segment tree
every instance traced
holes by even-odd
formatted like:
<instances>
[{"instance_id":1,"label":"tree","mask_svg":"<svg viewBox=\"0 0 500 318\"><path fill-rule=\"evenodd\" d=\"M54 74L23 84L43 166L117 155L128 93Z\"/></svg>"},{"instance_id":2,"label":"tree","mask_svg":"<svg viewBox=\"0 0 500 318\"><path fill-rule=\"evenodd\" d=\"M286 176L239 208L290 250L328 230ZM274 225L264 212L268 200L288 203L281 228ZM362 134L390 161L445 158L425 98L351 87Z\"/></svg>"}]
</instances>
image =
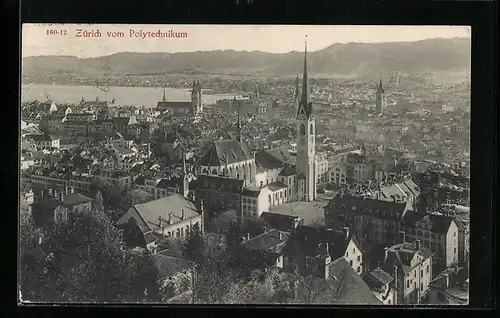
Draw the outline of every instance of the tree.
<instances>
[{"instance_id":1,"label":"tree","mask_svg":"<svg viewBox=\"0 0 500 318\"><path fill-rule=\"evenodd\" d=\"M253 272L249 279L232 283L227 292L223 297L222 302L229 304L275 304L284 302L289 291L289 287L286 280L286 275L278 270L277 268L272 268L264 271L260 270L257 270Z\"/></svg>"},{"instance_id":2,"label":"tree","mask_svg":"<svg viewBox=\"0 0 500 318\"><path fill-rule=\"evenodd\" d=\"M43 244L24 253L25 257L21 259L21 276L26 278L22 279L21 290L24 300L48 302L123 302L154 299L156 291L152 281L157 281L156 273L146 268L150 268L147 262L139 262L123 248L121 231L113 226L111 221L107 215L100 211L75 212L67 222L55 225L51 230L51 234ZM146 296L144 284L150 287Z\"/></svg>"},{"instance_id":3,"label":"tree","mask_svg":"<svg viewBox=\"0 0 500 318\"><path fill-rule=\"evenodd\" d=\"M104 210L104 203L101 191L98 190L96 194L94 202L94 206L95 210L103 212Z\"/></svg>"}]
</instances>

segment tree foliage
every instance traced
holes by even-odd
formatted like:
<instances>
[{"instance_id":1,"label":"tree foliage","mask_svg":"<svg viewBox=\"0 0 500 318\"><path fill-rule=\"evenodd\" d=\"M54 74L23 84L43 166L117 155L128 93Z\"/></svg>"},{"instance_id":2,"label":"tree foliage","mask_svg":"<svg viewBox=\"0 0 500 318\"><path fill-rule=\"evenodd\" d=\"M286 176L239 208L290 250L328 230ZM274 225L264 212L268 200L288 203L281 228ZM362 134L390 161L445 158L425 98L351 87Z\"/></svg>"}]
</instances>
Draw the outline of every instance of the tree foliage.
<instances>
[{"instance_id":1,"label":"tree foliage","mask_svg":"<svg viewBox=\"0 0 500 318\"><path fill-rule=\"evenodd\" d=\"M51 230L50 236L40 245L33 241L37 237L25 238L32 244L21 244L21 291L22 299L37 302L123 302L155 300L157 293L157 277L152 264L145 258L139 258L130 254L123 248L122 235L121 231L114 227L108 216L99 210L90 212L74 212L67 222L55 225ZM28 235L26 229L21 228L21 237ZM147 288L148 294L144 295Z\"/></svg>"}]
</instances>

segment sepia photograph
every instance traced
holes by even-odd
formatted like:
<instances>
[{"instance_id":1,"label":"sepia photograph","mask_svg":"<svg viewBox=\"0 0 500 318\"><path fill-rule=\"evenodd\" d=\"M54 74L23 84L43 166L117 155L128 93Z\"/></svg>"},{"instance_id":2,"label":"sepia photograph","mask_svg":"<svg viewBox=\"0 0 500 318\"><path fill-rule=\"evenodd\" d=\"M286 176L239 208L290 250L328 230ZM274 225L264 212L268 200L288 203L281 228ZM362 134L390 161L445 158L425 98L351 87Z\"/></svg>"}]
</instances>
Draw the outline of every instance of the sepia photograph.
<instances>
[{"instance_id":1,"label":"sepia photograph","mask_svg":"<svg viewBox=\"0 0 500 318\"><path fill-rule=\"evenodd\" d=\"M24 24L21 33L20 160L18 304L223 304L421 306L469 304L471 27L467 26L270 25Z\"/></svg>"}]
</instances>

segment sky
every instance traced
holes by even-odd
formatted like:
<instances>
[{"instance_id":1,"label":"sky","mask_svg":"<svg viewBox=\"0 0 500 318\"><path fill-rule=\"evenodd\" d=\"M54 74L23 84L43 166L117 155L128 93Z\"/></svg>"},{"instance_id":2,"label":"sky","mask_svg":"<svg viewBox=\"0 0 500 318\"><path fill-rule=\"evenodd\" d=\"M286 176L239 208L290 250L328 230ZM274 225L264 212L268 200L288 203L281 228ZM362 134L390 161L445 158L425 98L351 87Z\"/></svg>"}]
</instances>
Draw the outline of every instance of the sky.
<instances>
[{"instance_id":1,"label":"sky","mask_svg":"<svg viewBox=\"0 0 500 318\"><path fill-rule=\"evenodd\" d=\"M320 50L332 44L353 42L364 43L414 41L432 38L470 37L470 27L466 26L326 26L300 25L124 25L102 24L85 25L71 24L22 24L22 57L30 56L51 55L77 56L81 58L94 57L124 52L166 52L170 53L232 49L238 51L261 51L275 53L284 53L304 50L304 41L307 34L308 51ZM147 32L161 31L166 34L170 32L185 33L184 37L136 37ZM77 29L100 31L102 37L77 37ZM123 38L108 37L107 32L118 32L124 32ZM57 30L58 34L50 34L52 30Z\"/></svg>"}]
</instances>

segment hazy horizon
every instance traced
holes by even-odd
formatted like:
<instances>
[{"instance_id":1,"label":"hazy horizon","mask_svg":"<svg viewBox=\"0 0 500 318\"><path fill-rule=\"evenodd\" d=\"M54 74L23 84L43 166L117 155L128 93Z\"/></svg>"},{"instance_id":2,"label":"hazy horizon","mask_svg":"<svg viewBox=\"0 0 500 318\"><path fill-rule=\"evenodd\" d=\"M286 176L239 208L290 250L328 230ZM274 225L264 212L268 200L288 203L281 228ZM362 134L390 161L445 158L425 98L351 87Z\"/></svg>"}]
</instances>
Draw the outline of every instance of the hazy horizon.
<instances>
[{"instance_id":1,"label":"hazy horizon","mask_svg":"<svg viewBox=\"0 0 500 318\"><path fill-rule=\"evenodd\" d=\"M470 38L470 27L466 26L354 26L272 25L89 25L64 24L22 24L22 57L59 56L89 58L108 56L120 53L180 53L222 51L229 50L241 52L263 52L277 54L296 52L303 52L305 36L307 33L308 51L312 52L321 50L335 44L413 42L440 38L445 39ZM142 38L129 35L132 29L138 32L167 32L171 31L188 34L186 37L152 38ZM99 38L91 37L76 37L77 29L100 30L103 36ZM105 36L107 31L121 31L126 35L122 38L113 38ZM47 35L47 30L67 30L66 34Z\"/></svg>"}]
</instances>

